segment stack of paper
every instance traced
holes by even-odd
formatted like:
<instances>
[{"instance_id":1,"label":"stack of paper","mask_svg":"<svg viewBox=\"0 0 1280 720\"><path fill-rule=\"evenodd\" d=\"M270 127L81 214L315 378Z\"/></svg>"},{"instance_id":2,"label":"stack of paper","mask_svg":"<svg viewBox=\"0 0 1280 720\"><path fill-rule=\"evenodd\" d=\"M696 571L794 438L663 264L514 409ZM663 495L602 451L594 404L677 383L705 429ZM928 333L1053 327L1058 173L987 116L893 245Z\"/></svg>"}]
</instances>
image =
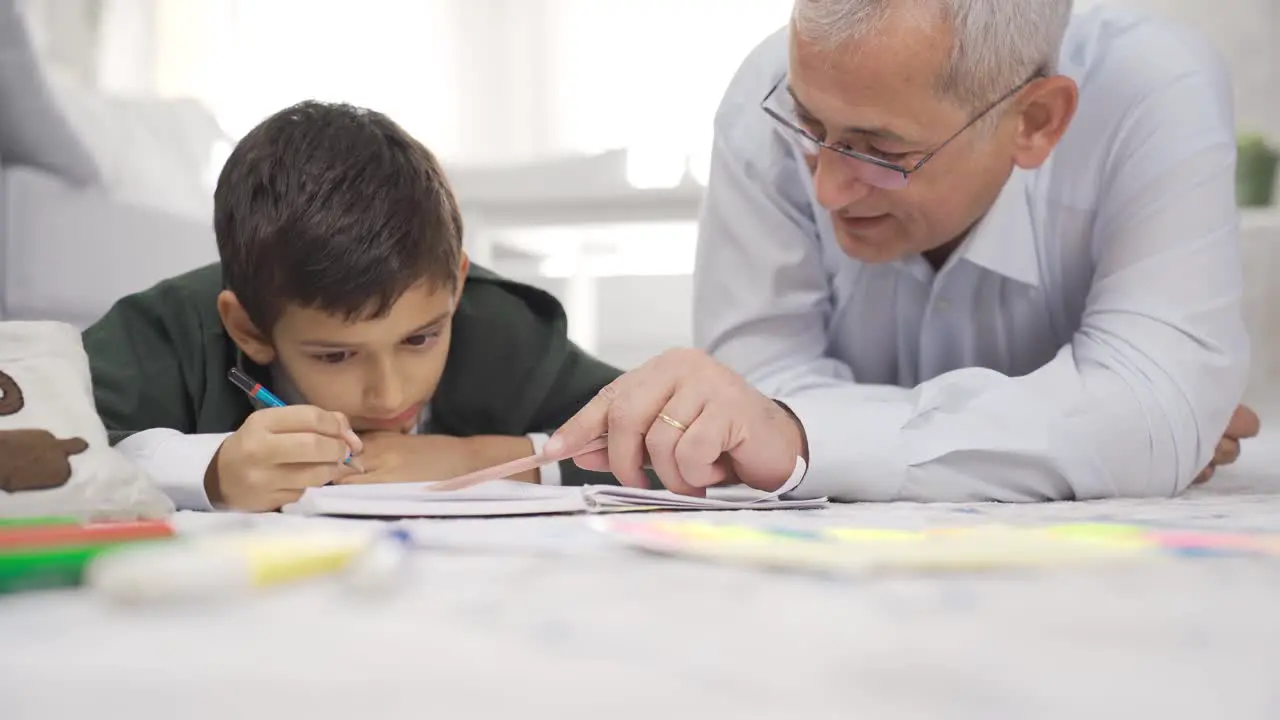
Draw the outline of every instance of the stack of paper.
<instances>
[{"instance_id":1,"label":"stack of paper","mask_svg":"<svg viewBox=\"0 0 1280 720\"><path fill-rule=\"evenodd\" d=\"M432 491L429 483L410 483L363 485L336 485L310 489L296 502L284 507L283 513L364 517L468 517L667 510L759 510L815 508L827 504L826 498L807 500L783 500L772 495L740 487L711 489L706 498L687 497L666 491L595 485L580 487L543 486L508 480L498 480L455 491Z\"/></svg>"}]
</instances>

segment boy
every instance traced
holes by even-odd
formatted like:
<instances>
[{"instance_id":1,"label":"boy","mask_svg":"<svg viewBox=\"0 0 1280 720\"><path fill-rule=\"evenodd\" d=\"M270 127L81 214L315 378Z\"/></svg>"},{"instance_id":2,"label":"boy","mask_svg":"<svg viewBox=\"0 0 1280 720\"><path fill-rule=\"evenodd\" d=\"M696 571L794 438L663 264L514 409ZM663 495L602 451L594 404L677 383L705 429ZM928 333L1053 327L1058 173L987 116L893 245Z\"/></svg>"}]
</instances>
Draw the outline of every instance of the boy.
<instances>
[{"instance_id":1,"label":"boy","mask_svg":"<svg viewBox=\"0 0 1280 720\"><path fill-rule=\"evenodd\" d=\"M540 451L546 436L620 373L584 353L566 338L564 310L553 297L470 265L461 247L462 224L455 199L433 154L380 113L343 105L305 102L272 115L240 140L218 177L213 223L221 262L180 276L122 300L84 334L99 412L119 449L150 473L180 508L270 511L296 500L306 488L334 482L436 481ZM552 485L612 481L612 476L589 473L566 461L518 478ZM226 377L233 366L273 391L288 407L259 409ZM357 462L344 465L349 450Z\"/></svg>"}]
</instances>

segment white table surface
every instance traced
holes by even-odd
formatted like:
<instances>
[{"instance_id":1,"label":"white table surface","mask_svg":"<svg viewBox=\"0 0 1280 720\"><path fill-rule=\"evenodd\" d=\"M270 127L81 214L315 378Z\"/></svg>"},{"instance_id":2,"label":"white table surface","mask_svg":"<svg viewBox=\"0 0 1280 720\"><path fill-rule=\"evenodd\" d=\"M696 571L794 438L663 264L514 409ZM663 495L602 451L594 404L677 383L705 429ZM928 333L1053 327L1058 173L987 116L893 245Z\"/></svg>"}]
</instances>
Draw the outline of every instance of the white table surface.
<instances>
[{"instance_id":1,"label":"white table surface","mask_svg":"<svg viewBox=\"0 0 1280 720\"><path fill-rule=\"evenodd\" d=\"M611 545L575 517L433 521L424 529L464 550L420 552L401 591L382 599L355 597L334 581L317 581L222 604L121 609L79 590L0 597L0 718L505 718L1112 718L1280 718L1280 562L1209 559L1026 573L840 581L716 566L639 554ZM1174 522L1198 528L1280 529L1280 444L1262 439L1248 443L1241 464L1179 499L1028 505L854 505L813 512L768 513L770 523L936 526L991 521L1046 522L1076 519ZM178 522L202 524L218 517L186 515ZM736 513L715 518L751 521L765 516ZM307 519L270 516L261 522L301 522Z\"/></svg>"}]
</instances>

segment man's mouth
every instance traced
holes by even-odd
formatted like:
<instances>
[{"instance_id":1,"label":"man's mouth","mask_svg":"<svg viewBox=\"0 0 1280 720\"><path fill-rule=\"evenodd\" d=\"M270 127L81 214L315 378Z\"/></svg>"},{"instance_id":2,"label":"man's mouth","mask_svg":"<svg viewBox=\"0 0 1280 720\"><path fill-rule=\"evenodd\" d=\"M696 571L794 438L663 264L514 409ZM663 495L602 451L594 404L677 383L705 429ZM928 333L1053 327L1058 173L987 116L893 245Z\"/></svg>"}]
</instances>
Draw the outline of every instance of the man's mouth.
<instances>
[{"instance_id":1,"label":"man's mouth","mask_svg":"<svg viewBox=\"0 0 1280 720\"><path fill-rule=\"evenodd\" d=\"M841 225L847 229L854 232L864 232L875 229L879 227L892 218L889 213L872 216L861 216L857 217L853 216L843 215L838 218Z\"/></svg>"}]
</instances>

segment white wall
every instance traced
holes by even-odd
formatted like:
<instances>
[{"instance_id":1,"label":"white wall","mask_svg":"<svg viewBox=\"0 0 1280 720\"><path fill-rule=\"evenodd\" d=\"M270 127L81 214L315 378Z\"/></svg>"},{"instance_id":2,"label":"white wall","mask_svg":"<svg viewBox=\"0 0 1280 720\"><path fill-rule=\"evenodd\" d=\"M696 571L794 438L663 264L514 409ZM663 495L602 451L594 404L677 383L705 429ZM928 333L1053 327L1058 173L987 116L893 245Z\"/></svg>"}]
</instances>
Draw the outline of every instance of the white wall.
<instances>
[{"instance_id":1,"label":"white wall","mask_svg":"<svg viewBox=\"0 0 1280 720\"><path fill-rule=\"evenodd\" d=\"M625 369L633 368L667 348L692 346L692 316L690 310L692 291L691 275L681 275L621 276L607 277L596 280L591 295L595 298L594 327L586 335L596 355L606 362ZM562 278L549 278L527 273L506 273L517 279L542 288L571 306L573 297L569 280Z\"/></svg>"},{"instance_id":2,"label":"white wall","mask_svg":"<svg viewBox=\"0 0 1280 720\"><path fill-rule=\"evenodd\" d=\"M1280 275L1280 208L1263 211L1251 211L1244 217L1242 237L1245 285L1245 318L1253 342L1252 363L1249 384L1246 393L1246 402L1255 406L1280 409L1280 283L1276 280Z\"/></svg>"}]
</instances>

